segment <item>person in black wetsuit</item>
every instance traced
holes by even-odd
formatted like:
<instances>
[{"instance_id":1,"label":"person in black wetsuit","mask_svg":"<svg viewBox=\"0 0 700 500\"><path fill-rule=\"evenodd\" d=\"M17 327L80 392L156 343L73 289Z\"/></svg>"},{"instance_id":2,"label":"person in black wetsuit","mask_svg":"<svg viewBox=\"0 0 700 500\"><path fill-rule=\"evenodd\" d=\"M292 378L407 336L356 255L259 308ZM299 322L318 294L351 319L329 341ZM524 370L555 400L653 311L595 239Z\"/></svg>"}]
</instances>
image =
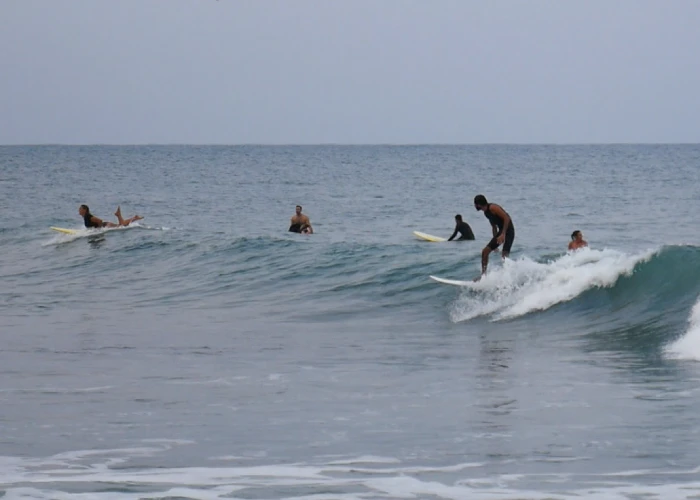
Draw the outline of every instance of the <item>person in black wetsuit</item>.
<instances>
[{"instance_id":1,"label":"person in black wetsuit","mask_svg":"<svg viewBox=\"0 0 700 500\"><path fill-rule=\"evenodd\" d=\"M464 222L462 217L459 213L455 217L456 224L455 229L453 233L447 241L452 241L458 233L462 234L458 240L475 240L474 234L471 228L468 223Z\"/></svg>"},{"instance_id":2,"label":"person in black wetsuit","mask_svg":"<svg viewBox=\"0 0 700 500\"><path fill-rule=\"evenodd\" d=\"M482 277L486 272L490 253L502 245L502 257L505 258L509 255L515 236L515 231L513 223L509 215L503 208L496 204L488 202L484 195L477 195L474 199L474 206L477 211L482 211L492 226L493 237L487 245L482 251Z\"/></svg>"},{"instance_id":3,"label":"person in black wetsuit","mask_svg":"<svg viewBox=\"0 0 700 500\"><path fill-rule=\"evenodd\" d=\"M79 214L84 218L84 224L86 228L98 228L127 226L133 222L143 219L143 217L136 215L128 219L123 219L120 208L119 206L114 214L118 219L118 223L106 222L91 214L88 206L84 204L79 206Z\"/></svg>"}]
</instances>

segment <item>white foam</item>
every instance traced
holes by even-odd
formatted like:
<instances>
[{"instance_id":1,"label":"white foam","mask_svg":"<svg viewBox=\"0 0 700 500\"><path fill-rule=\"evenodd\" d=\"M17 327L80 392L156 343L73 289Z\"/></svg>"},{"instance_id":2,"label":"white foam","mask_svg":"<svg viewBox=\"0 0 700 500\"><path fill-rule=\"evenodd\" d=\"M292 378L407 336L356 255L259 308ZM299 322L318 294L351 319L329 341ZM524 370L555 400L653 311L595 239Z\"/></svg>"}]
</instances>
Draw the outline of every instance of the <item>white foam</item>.
<instances>
[{"instance_id":1,"label":"white foam","mask_svg":"<svg viewBox=\"0 0 700 500\"><path fill-rule=\"evenodd\" d=\"M407 467L381 467L384 461L393 463L393 459L368 455L345 460L340 459L326 465L282 464L240 467L114 468L108 466L114 461L106 456L103 463L82 464L82 460L66 462L57 468L55 457L47 459L29 459L0 457L0 482L8 499L49 499L90 498L114 500L136 500L140 498L184 497L205 500L220 498L243 498L235 493L253 487L259 497L292 500L360 500L370 498L425 498L491 500L495 498L514 500L532 500L545 498L560 500L594 500L609 499L622 500L638 496L660 499L683 499L700 493L700 483L696 482L697 470L616 471L596 474L489 474L484 464L461 463L439 467L414 465ZM662 484L640 482L637 478L652 474L674 474L678 481L666 481ZM95 457L99 452L87 450L60 454L61 459ZM375 461L379 467L363 470L351 466L356 461L364 462ZM139 455L145 450L139 449L110 450L121 455ZM109 491L104 491L100 483L113 485ZM441 480L425 475L437 471ZM342 467L332 464L347 461L349 466ZM611 476L628 478L611 480Z\"/></svg>"},{"instance_id":2,"label":"white foam","mask_svg":"<svg viewBox=\"0 0 700 500\"><path fill-rule=\"evenodd\" d=\"M371 463L380 464L391 464L400 463L400 460L396 458L367 455L366 455L355 458L340 460L333 461L328 464L333 465L342 465L365 464Z\"/></svg>"},{"instance_id":3,"label":"white foam","mask_svg":"<svg viewBox=\"0 0 700 500\"><path fill-rule=\"evenodd\" d=\"M494 268L478 282L468 286L465 291L452 308L451 319L456 322L468 320L481 316L493 316L496 320L513 318L537 311L545 310L557 304L571 300L588 290L597 287L612 287L620 277L630 275L638 263L650 259L657 251L648 251L633 255L611 249L593 250L585 248L576 252L568 253L553 261L540 263L525 257L515 260L506 259L501 267Z\"/></svg>"},{"instance_id":4,"label":"white foam","mask_svg":"<svg viewBox=\"0 0 700 500\"><path fill-rule=\"evenodd\" d=\"M700 297L692 309L689 319L689 326L685 334L679 339L666 348L666 354L673 358L680 359L700 360Z\"/></svg>"}]
</instances>

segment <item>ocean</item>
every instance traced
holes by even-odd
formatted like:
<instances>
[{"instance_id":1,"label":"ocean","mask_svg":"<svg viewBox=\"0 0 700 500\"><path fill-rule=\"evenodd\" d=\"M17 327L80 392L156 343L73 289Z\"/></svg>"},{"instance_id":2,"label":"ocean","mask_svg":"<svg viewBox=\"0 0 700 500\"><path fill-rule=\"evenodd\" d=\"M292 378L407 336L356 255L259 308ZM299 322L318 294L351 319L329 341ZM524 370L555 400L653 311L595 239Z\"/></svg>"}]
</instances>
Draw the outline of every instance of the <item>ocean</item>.
<instances>
[{"instance_id":1,"label":"ocean","mask_svg":"<svg viewBox=\"0 0 700 500\"><path fill-rule=\"evenodd\" d=\"M0 490L6 499L285 499L289 500L446 499L700 499L700 235L697 228L700 145L248 146L53 146L0 146ZM492 253L487 276L463 288L436 283L429 276L469 281L480 273L480 252L492 234L486 218L472 206L477 193L502 206L513 219L517 235L509 260ZM140 214L146 218L129 228L72 236L53 232L49 227L81 228L78 206L85 202L96 216L112 221L118 204L125 216ZM477 241L432 243L416 239L413 230L449 237L457 212L471 225ZM312 220L314 235L293 234L286 231L297 203ZM590 248L567 254L571 232L582 230Z\"/></svg>"}]
</instances>

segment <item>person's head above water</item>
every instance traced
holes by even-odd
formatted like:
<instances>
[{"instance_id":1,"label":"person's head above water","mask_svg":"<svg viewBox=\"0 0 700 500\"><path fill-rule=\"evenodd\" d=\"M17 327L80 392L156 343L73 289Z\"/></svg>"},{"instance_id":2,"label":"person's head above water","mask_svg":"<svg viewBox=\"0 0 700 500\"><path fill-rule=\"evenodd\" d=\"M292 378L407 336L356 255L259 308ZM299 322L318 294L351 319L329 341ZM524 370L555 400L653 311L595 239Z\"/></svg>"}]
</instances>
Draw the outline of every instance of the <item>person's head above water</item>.
<instances>
[{"instance_id":1,"label":"person's head above water","mask_svg":"<svg viewBox=\"0 0 700 500\"><path fill-rule=\"evenodd\" d=\"M296 205L296 214L299 215L301 214L302 210L302 206L300 205Z\"/></svg>"},{"instance_id":2,"label":"person's head above water","mask_svg":"<svg viewBox=\"0 0 700 500\"><path fill-rule=\"evenodd\" d=\"M462 216L461 214L457 214L456 216L455 214L455 219L457 222L461 222L463 221Z\"/></svg>"},{"instance_id":3,"label":"person's head above water","mask_svg":"<svg viewBox=\"0 0 700 500\"><path fill-rule=\"evenodd\" d=\"M87 214L90 213L89 207L87 205L83 204L79 206L79 213L82 217L83 216Z\"/></svg>"},{"instance_id":4,"label":"person's head above water","mask_svg":"<svg viewBox=\"0 0 700 500\"><path fill-rule=\"evenodd\" d=\"M582 234L580 230L576 230L572 232L571 237L572 240L578 240L582 239Z\"/></svg>"},{"instance_id":5,"label":"person's head above water","mask_svg":"<svg viewBox=\"0 0 700 500\"><path fill-rule=\"evenodd\" d=\"M485 209L488 205L487 199L486 199L484 195L478 194L480 195L475 196L474 201L474 205L476 210L479 211Z\"/></svg>"}]
</instances>

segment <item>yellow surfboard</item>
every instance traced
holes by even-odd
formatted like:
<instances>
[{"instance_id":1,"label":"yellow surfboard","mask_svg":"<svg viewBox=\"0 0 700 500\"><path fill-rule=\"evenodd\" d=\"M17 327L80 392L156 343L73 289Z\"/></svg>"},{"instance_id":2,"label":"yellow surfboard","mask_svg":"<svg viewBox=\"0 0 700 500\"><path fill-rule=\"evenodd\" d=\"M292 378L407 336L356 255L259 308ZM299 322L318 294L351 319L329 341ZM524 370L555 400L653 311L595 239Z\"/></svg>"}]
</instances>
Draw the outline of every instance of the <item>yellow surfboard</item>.
<instances>
[{"instance_id":1,"label":"yellow surfboard","mask_svg":"<svg viewBox=\"0 0 700 500\"><path fill-rule=\"evenodd\" d=\"M442 242L446 241L446 238L435 236L425 233L417 231L413 231L413 234L418 238L425 241L434 242Z\"/></svg>"},{"instance_id":2,"label":"yellow surfboard","mask_svg":"<svg viewBox=\"0 0 700 500\"><path fill-rule=\"evenodd\" d=\"M72 235L79 234L79 230L62 228L58 227L53 227L53 226L49 229L63 233Z\"/></svg>"}]
</instances>

